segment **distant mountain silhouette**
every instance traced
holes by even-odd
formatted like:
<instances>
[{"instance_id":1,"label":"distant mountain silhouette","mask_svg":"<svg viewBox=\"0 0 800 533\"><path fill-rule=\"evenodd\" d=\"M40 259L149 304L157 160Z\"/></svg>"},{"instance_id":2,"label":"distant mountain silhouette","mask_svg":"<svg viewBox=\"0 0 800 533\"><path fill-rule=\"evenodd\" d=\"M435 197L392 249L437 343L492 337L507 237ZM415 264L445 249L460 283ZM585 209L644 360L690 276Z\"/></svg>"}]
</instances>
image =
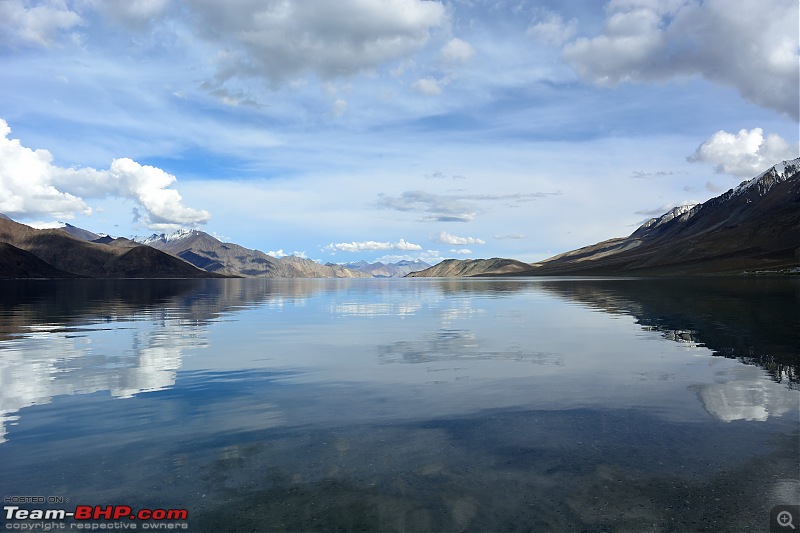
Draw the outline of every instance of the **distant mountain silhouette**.
<instances>
[{"instance_id":1,"label":"distant mountain silhouette","mask_svg":"<svg viewBox=\"0 0 800 533\"><path fill-rule=\"evenodd\" d=\"M403 277L410 273L426 269L431 267L431 265L420 260L410 261L406 260L402 260L395 263L381 263L383 262L369 263L363 260L355 263L349 263L342 265L346 268L359 271L368 274L373 277Z\"/></svg>"}]
</instances>

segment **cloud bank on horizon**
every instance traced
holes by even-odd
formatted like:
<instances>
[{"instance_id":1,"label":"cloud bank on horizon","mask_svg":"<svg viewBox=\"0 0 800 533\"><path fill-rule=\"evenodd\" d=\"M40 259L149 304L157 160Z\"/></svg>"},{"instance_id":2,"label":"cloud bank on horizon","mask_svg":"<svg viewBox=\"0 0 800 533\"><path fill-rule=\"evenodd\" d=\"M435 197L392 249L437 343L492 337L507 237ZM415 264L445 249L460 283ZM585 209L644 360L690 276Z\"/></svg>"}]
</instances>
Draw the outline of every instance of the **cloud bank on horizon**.
<instances>
[{"instance_id":1,"label":"cloud bank on horizon","mask_svg":"<svg viewBox=\"0 0 800 533\"><path fill-rule=\"evenodd\" d=\"M68 220L84 228L123 235L200 226L255 249L288 251L325 261L355 254L370 260L422 259L431 262L451 255L505 256L531 261L633 230L643 214L706 199L781 160L798 157L799 86L797 0L737 0L735 10L727 0L569 0L339 0L233 0L223 3L212 0L3 0L0 13L0 211L22 221Z\"/></svg>"}]
</instances>

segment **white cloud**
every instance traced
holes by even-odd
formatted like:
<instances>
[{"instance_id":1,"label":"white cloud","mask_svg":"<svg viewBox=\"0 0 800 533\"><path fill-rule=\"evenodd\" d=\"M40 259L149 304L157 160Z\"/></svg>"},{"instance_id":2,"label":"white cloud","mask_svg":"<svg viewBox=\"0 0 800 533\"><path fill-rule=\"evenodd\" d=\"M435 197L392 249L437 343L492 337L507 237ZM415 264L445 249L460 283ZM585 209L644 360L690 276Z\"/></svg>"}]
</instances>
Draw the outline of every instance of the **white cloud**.
<instances>
[{"instance_id":1,"label":"white cloud","mask_svg":"<svg viewBox=\"0 0 800 533\"><path fill-rule=\"evenodd\" d=\"M127 158L113 160L109 170L98 170L91 168L62 168L52 164L52 155L46 150L32 150L22 146L19 140L7 138L11 131L6 122L0 118L0 212L23 218L46 215L58 218L71 219L77 214L89 215L92 211L82 197L101 198L112 196L132 199L145 209L147 225L152 229L172 229L180 225L194 225L207 222L211 215L207 212L182 206L180 193L169 187L175 183L176 178L160 169L149 166L143 166Z\"/></svg>"},{"instance_id":2,"label":"white cloud","mask_svg":"<svg viewBox=\"0 0 800 533\"><path fill-rule=\"evenodd\" d=\"M565 23L561 16L552 12L547 12L532 22L527 31L527 35L543 43L560 46L574 36L577 31L578 22L575 18Z\"/></svg>"},{"instance_id":3,"label":"white cloud","mask_svg":"<svg viewBox=\"0 0 800 533\"><path fill-rule=\"evenodd\" d=\"M218 82L233 78L265 78L276 85L312 73L324 80L373 69L393 61L405 59L425 45L432 30L443 25L447 19L444 6L438 1L404 0L305 0L301 2L288 2L284 0L191 0L186 3L197 19L196 31L211 44L227 51L218 57Z\"/></svg>"},{"instance_id":4,"label":"white cloud","mask_svg":"<svg viewBox=\"0 0 800 533\"><path fill-rule=\"evenodd\" d=\"M158 168L150 166L143 166L127 158L113 160L108 172L109 176L118 182L119 186L117 194L121 196L134 199L140 203L148 212L151 224L190 225L206 223L210 218L210 214L206 211L197 210L183 206L181 202L181 196L176 190L167 188L176 181L176 177L165 172Z\"/></svg>"},{"instance_id":5,"label":"white cloud","mask_svg":"<svg viewBox=\"0 0 800 533\"><path fill-rule=\"evenodd\" d=\"M35 221L33 222L29 222L25 224L36 229L59 229L65 226L63 223L58 221Z\"/></svg>"},{"instance_id":6,"label":"white cloud","mask_svg":"<svg viewBox=\"0 0 800 533\"><path fill-rule=\"evenodd\" d=\"M472 251L468 249L451 249L450 252L451 253L462 255L468 255L472 254Z\"/></svg>"},{"instance_id":7,"label":"white cloud","mask_svg":"<svg viewBox=\"0 0 800 533\"><path fill-rule=\"evenodd\" d=\"M432 238L434 241L452 245L469 245L476 244L481 245L486 244L484 240L478 238L468 237L459 237L444 231L442 231L437 236Z\"/></svg>"},{"instance_id":8,"label":"white cloud","mask_svg":"<svg viewBox=\"0 0 800 533\"><path fill-rule=\"evenodd\" d=\"M267 253L265 254L276 258L280 258L290 256L298 257L303 259L307 258L306 252L302 251L296 251L289 253L285 253L283 249L279 249L281 250L265 252Z\"/></svg>"},{"instance_id":9,"label":"white cloud","mask_svg":"<svg viewBox=\"0 0 800 533\"><path fill-rule=\"evenodd\" d=\"M74 213L91 214L91 208L79 197L59 190L52 184L53 174L61 170L52 165L52 155L46 150L32 150L21 145L19 140L7 138L11 131L7 123L0 118L0 211L12 217L49 215L58 218L73 218Z\"/></svg>"},{"instance_id":10,"label":"white cloud","mask_svg":"<svg viewBox=\"0 0 800 533\"><path fill-rule=\"evenodd\" d=\"M68 8L65 0L52 0L29 7L30 2L23 0L2 0L0 4L0 43L5 42L12 45L24 44L41 46L46 47L51 45L60 32L68 30L82 23L80 15Z\"/></svg>"},{"instance_id":11,"label":"white cloud","mask_svg":"<svg viewBox=\"0 0 800 533\"><path fill-rule=\"evenodd\" d=\"M580 38L564 47L563 56L582 78L602 86L613 86L625 82L649 82L699 75L710 81L733 87L746 99L798 119L798 55L797 36L798 2L794 0L738 0L734 9L728 0L677 0L673 1L625 0L610 2L607 6L608 17L603 33L593 38Z\"/></svg>"},{"instance_id":12,"label":"white cloud","mask_svg":"<svg viewBox=\"0 0 800 533\"><path fill-rule=\"evenodd\" d=\"M403 238L394 243L390 242L367 241L344 243L332 243L324 247L324 250L329 251L360 252L380 250L415 251L419 251L423 249L420 245L407 242Z\"/></svg>"},{"instance_id":13,"label":"white cloud","mask_svg":"<svg viewBox=\"0 0 800 533\"><path fill-rule=\"evenodd\" d=\"M729 133L722 130L718 131L700 145L692 155L687 158L689 162L701 162L715 164L715 172L729 174L739 177L753 177L781 160L797 158L800 148L797 143L793 146L777 134L770 134L764 137L762 128L754 128L750 130L742 129L736 134Z\"/></svg>"},{"instance_id":14,"label":"white cloud","mask_svg":"<svg viewBox=\"0 0 800 533\"><path fill-rule=\"evenodd\" d=\"M440 85L441 81L433 78L421 78L411 85L412 89L420 94L428 96L437 96L441 94L442 90Z\"/></svg>"},{"instance_id":15,"label":"white cloud","mask_svg":"<svg viewBox=\"0 0 800 533\"><path fill-rule=\"evenodd\" d=\"M454 38L441 48L439 55L439 61L446 66L453 66L462 65L468 62L474 55L474 48L468 43L458 38Z\"/></svg>"}]
</instances>

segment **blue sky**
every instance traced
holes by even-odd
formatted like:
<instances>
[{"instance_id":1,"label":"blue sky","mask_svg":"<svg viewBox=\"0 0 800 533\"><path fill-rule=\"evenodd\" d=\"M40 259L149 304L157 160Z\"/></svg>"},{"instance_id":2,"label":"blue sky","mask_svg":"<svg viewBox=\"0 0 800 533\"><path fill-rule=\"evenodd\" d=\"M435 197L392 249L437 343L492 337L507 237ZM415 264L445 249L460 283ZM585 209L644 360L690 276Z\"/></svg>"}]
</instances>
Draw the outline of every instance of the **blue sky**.
<instances>
[{"instance_id":1,"label":"blue sky","mask_svg":"<svg viewBox=\"0 0 800 533\"><path fill-rule=\"evenodd\" d=\"M193 226L224 239L277 255L295 253L323 261L508 257L533 261L612 237L630 234L640 222L680 204L710 199L781 160L798 157L798 3L794 0L685 0L537 1L471 0L128 0L1 0L0 17L0 211L19 221L40 225L59 220L117 236L142 235Z\"/></svg>"}]
</instances>

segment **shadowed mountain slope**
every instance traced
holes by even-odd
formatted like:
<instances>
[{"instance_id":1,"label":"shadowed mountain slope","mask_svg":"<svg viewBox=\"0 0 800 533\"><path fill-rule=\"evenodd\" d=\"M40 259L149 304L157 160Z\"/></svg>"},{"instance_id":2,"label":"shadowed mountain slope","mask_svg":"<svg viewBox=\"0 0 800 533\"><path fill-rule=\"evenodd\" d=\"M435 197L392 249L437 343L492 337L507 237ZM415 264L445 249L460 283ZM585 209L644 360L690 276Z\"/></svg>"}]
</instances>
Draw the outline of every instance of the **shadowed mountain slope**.
<instances>
[{"instance_id":1,"label":"shadowed mountain slope","mask_svg":"<svg viewBox=\"0 0 800 533\"><path fill-rule=\"evenodd\" d=\"M7 279L32 278L32 279L45 278L68 278L77 277L76 275L60 270L48 264L29 252L25 251L5 242L0 242L0 278Z\"/></svg>"}]
</instances>

